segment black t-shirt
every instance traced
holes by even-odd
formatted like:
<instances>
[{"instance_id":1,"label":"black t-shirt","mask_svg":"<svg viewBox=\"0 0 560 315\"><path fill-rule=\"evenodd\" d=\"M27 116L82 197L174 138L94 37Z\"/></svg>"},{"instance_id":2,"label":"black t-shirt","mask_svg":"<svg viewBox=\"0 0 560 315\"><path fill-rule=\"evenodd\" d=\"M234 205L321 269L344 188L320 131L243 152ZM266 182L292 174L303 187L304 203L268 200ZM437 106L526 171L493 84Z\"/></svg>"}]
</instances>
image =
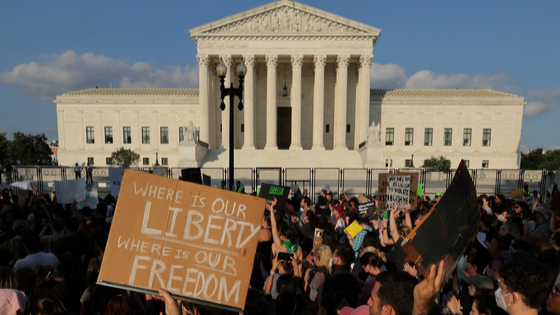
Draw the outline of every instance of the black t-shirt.
<instances>
[{"instance_id":1,"label":"black t-shirt","mask_svg":"<svg viewBox=\"0 0 560 315\"><path fill-rule=\"evenodd\" d=\"M342 273L340 274L335 274L325 280L323 287L322 296L324 297L330 291L341 291L345 293L345 296L349 307L356 308L359 296L361 293L361 291L359 283L355 276L350 273Z\"/></svg>"},{"instance_id":2,"label":"black t-shirt","mask_svg":"<svg viewBox=\"0 0 560 315\"><path fill-rule=\"evenodd\" d=\"M387 269L390 270L403 270L405 261L408 256L404 251L401 246L402 241L404 240L400 235L399 238L395 243L392 248L388 256L387 261Z\"/></svg>"}]
</instances>

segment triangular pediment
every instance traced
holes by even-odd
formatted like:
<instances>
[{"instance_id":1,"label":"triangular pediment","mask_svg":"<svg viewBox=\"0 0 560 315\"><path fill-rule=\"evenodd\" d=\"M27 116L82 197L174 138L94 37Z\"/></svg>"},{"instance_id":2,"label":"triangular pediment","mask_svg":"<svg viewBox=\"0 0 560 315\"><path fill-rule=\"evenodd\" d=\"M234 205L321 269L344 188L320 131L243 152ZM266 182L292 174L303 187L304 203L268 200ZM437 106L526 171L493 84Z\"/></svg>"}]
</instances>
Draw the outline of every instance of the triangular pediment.
<instances>
[{"instance_id":1,"label":"triangular pediment","mask_svg":"<svg viewBox=\"0 0 560 315\"><path fill-rule=\"evenodd\" d=\"M190 33L193 38L201 36L281 36L285 35L328 36L371 36L378 37L381 31L380 29L333 14L296 2L287 0L280 0L226 18L191 29Z\"/></svg>"}]
</instances>

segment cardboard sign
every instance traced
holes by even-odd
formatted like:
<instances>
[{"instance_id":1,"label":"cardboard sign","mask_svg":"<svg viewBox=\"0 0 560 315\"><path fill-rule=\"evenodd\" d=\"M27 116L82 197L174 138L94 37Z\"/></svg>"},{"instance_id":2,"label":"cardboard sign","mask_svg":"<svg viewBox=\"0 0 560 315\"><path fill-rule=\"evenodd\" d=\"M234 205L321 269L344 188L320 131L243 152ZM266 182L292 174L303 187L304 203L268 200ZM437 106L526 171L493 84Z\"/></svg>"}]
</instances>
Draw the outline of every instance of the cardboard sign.
<instances>
[{"instance_id":1,"label":"cardboard sign","mask_svg":"<svg viewBox=\"0 0 560 315\"><path fill-rule=\"evenodd\" d=\"M375 201L371 201L369 202L358 204L358 211L361 217L362 217L367 214L369 209L370 211L370 208L375 208Z\"/></svg>"},{"instance_id":2,"label":"cardboard sign","mask_svg":"<svg viewBox=\"0 0 560 315\"><path fill-rule=\"evenodd\" d=\"M409 201L411 205L412 209L416 209L418 205L417 206L417 201L418 191L422 192L421 191L419 182L419 178L420 174L416 172L403 172L397 171L396 174L398 176L411 176L412 179L410 187L410 196Z\"/></svg>"},{"instance_id":3,"label":"cardboard sign","mask_svg":"<svg viewBox=\"0 0 560 315\"><path fill-rule=\"evenodd\" d=\"M319 245L322 244L323 240L323 234L324 230L323 229L315 228L314 236L313 247L314 248Z\"/></svg>"},{"instance_id":4,"label":"cardboard sign","mask_svg":"<svg viewBox=\"0 0 560 315\"><path fill-rule=\"evenodd\" d=\"M379 173L378 176L378 211L386 211L387 209L386 199L387 197L387 193L388 177L394 175L391 173Z\"/></svg>"},{"instance_id":5,"label":"cardboard sign","mask_svg":"<svg viewBox=\"0 0 560 315\"><path fill-rule=\"evenodd\" d=\"M81 209L87 206L91 209L96 209L99 200L98 197L98 193L96 189L92 187L91 191L87 191L86 194L86 199L77 203L77 209Z\"/></svg>"},{"instance_id":6,"label":"cardboard sign","mask_svg":"<svg viewBox=\"0 0 560 315\"><path fill-rule=\"evenodd\" d=\"M158 288L163 288L170 292L174 298L240 312L244 307L265 206L265 200L255 197L126 169L98 280L99 284L158 295Z\"/></svg>"},{"instance_id":7,"label":"cardboard sign","mask_svg":"<svg viewBox=\"0 0 560 315\"><path fill-rule=\"evenodd\" d=\"M211 186L211 177L205 174L201 175L203 176L203 184L206 186Z\"/></svg>"},{"instance_id":8,"label":"cardboard sign","mask_svg":"<svg viewBox=\"0 0 560 315\"><path fill-rule=\"evenodd\" d=\"M511 191L512 199L516 201L523 201L525 198L522 191L524 191L521 189L511 189Z\"/></svg>"},{"instance_id":9,"label":"cardboard sign","mask_svg":"<svg viewBox=\"0 0 560 315\"><path fill-rule=\"evenodd\" d=\"M82 201L86 199L86 188L85 177L80 179L63 181L53 181L56 188L56 198L58 204L70 204L74 202L74 200L78 202Z\"/></svg>"},{"instance_id":10,"label":"cardboard sign","mask_svg":"<svg viewBox=\"0 0 560 315\"><path fill-rule=\"evenodd\" d=\"M117 197L119 194L120 189L123 176L125 168L109 168L109 181L111 189L111 195L115 197Z\"/></svg>"},{"instance_id":11,"label":"cardboard sign","mask_svg":"<svg viewBox=\"0 0 560 315\"><path fill-rule=\"evenodd\" d=\"M183 181L185 181L198 184L202 184L202 177L200 168L188 168L186 169L181 169L181 176Z\"/></svg>"},{"instance_id":12,"label":"cardboard sign","mask_svg":"<svg viewBox=\"0 0 560 315\"><path fill-rule=\"evenodd\" d=\"M387 207L392 208L395 203L398 205L398 209L404 209L410 198L411 176L392 176L388 178L387 187L387 192L386 203Z\"/></svg>"},{"instance_id":13,"label":"cardboard sign","mask_svg":"<svg viewBox=\"0 0 560 315\"><path fill-rule=\"evenodd\" d=\"M444 259L446 271L445 276L449 278L459 259L465 252L469 244L477 236L480 219L476 191L467 168L462 160L451 184L435 208L414 228L401 245L404 250L422 273L424 277L428 277L430 266Z\"/></svg>"},{"instance_id":14,"label":"cardboard sign","mask_svg":"<svg viewBox=\"0 0 560 315\"><path fill-rule=\"evenodd\" d=\"M277 204L282 205L286 204L287 202L290 191L290 186L281 186L273 185L266 183L262 183L260 191L258 196L266 199L268 203L272 203L274 200L274 198L277 198Z\"/></svg>"}]
</instances>

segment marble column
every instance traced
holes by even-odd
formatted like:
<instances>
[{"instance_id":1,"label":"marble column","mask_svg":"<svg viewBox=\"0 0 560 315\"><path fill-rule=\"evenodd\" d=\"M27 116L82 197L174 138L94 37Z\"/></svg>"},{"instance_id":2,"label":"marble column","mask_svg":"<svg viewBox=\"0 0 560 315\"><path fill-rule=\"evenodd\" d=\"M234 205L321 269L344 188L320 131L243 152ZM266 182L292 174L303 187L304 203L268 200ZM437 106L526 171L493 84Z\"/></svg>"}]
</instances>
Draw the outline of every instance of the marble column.
<instances>
[{"instance_id":1,"label":"marble column","mask_svg":"<svg viewBox=\"0 0 560 315\"><path fill-rule=\"evenodd\" d=\"M210 64L210 59L208 55L204 54L197 54L197 58L199 65L199 102L201 119L200 120L200 129L199 140L208 143L210 142L209 129L209 99L208 68Z\"/></svg>"},{"instance_id":2,"label":"marble column","mask_svg":"<svg viewBox=\"0 0 560 315\"><path fill-rule=\"evenodd\" d=\"M337 58L337 82L336 80L337 87L335 91L334 129L334 143L333 150L347 150L346 139L347 108L347 96L348 74L348 67L350 56L348 55L339 55Z\"/></svg>"},{"instance_id":3,"label":"marble column","mask_svg":"<svg viewBox=\"0 0 560 315\"><path fill-rule=\"evenodd\" d=\"M367 130L369 127L370 105L370 77L373 55L360 55L359 74L360 94L357 98L360 115L356 120L355 139L355 149L358 149L359 144L367 140Z\"/></svg>"},{"instance_id":4,"label":"marble column","mask_svg":"<svg viewBox=\"0 0 560 315\"><path fill-rule=\"evenodd\" d=\"M229 109L230 103L229 96L224 97L224 104L226 105L226 109L222 113L222 123L221 121L222 127L222 141L221 146L226 149L230 148L229 143L229 114L230 110ZM224 82L226 88L230 88L232 82L231 77L232 79L232 69L233 59L231 55L222 55L220 57L226 66L228 70L225 79L225 84Z\"/></svg>"},{"instance_id":5,"label":"marble column","mask_svg":"<svg viewBox=\"0 0 560 315\"><path fill-rule=\"evenodd\" d=\"M276 68L278 64L278 55L266 55L267 71L267 108L266 113L267 117L266 122L266 141L265 150L277 150L277 115L276 92L277 69Z\"/></svg>"},{"instance_id":6,"label":"marble column","mask_svg":"<svg viewBox=\"0 0 560 315\"><path fill-rule=\"evenodd\" d=\"M326 62L326 55L315 55L314 58L315 75L314 82L313 114L313 141L312 150L325 150L323 139L324 139L324 84L325 78L324 78Z\"/></svg>"},{"instance_id":7,"label":"marble column","mask_svg":"<svg viewBox=\"0 0 560 315\"><path fill-rule=\"evenodd\" d=\"M255 150L254 137L254 68L256 64L255 57L254 55L245 55L243 58L245 64L247 68L247 72L245 77L244 88L244 95L243 99L244 109L244 141L243 150Z\"/></svg>"},{"instance_id":8,"label":"marble column","mask_svg":"<svg viewBox=\"0 0 560 315\"><path fill-rule=\"evenodd\" d=\"M291 141L290 150L302 150L301 140L301 136L302 106L302 73L303 55L291 55L292 73L292 85L291 94L292 120Z\"/></svg>"}]
</instances>

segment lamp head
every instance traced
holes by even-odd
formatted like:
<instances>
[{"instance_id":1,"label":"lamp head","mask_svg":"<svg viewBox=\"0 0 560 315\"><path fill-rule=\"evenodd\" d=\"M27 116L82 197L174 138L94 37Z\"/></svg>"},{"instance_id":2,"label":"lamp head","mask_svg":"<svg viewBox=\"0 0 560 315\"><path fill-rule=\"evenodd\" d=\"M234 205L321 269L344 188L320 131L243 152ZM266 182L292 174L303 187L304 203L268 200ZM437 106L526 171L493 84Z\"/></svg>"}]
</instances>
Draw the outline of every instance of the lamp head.
<instances>
[{"instance_id":1,"label":"lamp head","mask_svg":"<svg viewBox=\"0 0 560 315\"><path fill-rule=\"evenodd\" d=\"M288 95L288 90L286 85L284 85L283 90L283 95L284 97Z\"/></svg>"},{"instance_id":2,"label":"lamp head","mask_svg":"<svg viewBox=\"0 0 560 315\"><path fill-rule=\"evenodd\" d=\"M224 77L226 76L227 72L227 68L225 64L224 65L223 61L222 59L216 69L217 71L218 76L223 78Z\"/></svg>"},{"instance_id":3,"label":"lamp head","mask_svg":"<svg viewBox=\"0 0 560 315\"><path fill-rule=\"evenodd\" d=\"M247 72L247 67L245 65L243 60L241 60L241 62L237 65L236 70L237 74L239 78L244 78Z\"/></svg>"}]
</instances>

